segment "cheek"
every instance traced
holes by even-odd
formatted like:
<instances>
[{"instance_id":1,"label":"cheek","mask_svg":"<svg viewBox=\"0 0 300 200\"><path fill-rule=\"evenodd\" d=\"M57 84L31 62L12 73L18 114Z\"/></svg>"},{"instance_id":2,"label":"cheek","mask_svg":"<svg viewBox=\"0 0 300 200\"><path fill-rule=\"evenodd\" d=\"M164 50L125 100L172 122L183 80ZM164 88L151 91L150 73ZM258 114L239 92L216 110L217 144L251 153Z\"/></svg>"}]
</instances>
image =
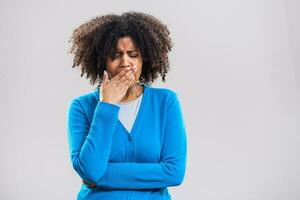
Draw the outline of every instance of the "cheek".
<instances>
[{"instance_id":1,"label":"cheek","mask_svg":"<svg viewBox=\"0 0 300 200\"><path fill-rule=\"evenodd\" d=\"M140 68L138 72L139 76L142 72L142 68Z\"/></svg>"},{"instance_id":2,"label":"cheek","mask_svg":"<svg viewBox=\"0 0 300 200\"><path fill-rule=\"evenodd\" d=\"M106 68L109 75L109 78L111 78L115 76L118 72L118 67L115 66L118 66L113 63L108 63L110 64L107 64Z\"/></svg>"}]
</instances>

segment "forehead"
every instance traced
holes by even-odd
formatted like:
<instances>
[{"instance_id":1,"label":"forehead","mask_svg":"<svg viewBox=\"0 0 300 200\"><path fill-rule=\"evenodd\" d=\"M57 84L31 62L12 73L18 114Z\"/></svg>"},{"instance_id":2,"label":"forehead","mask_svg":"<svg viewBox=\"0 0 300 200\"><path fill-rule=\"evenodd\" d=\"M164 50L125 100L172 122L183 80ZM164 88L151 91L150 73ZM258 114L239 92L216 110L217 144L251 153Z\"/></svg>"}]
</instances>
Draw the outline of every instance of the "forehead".
<instances>
[{"instance_id":1,"label":"forehead","mask_svg":"<svg viewBox=\"0 0 300 200\"><path fill-rule=\"evenodd\" d=\"M130 50L128 49L132 50L136 49L136 47L133 40L132 41L131 37L127 36L125 37L119 38L117 44L116 48L120 50Z\"/></svg>"}]
</instances>

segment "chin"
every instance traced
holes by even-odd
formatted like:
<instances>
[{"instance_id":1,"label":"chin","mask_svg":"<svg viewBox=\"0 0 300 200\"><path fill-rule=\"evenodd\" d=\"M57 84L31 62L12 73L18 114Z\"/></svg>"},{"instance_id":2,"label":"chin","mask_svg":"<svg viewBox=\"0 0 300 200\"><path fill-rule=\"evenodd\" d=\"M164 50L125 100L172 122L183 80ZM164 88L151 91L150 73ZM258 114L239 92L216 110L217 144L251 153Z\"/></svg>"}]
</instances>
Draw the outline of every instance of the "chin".
<instances>
[{"instance_id":1,"label":"chin","mask_svg":"<svg viewBox=\"0 0 300 200\"><path fill-rule=\"evenodd\" d=\"M138 82L139 81L135 80L130 84L129 88L130 86L130 88L135 86Z\"/></svg>"},{"instance_id":2,"label":"chin","mask_svg":"<svg viewBox=\"0 0 300 200\"><path fill-rule=\"evenodd\" d=\"M132 88L136 83L136 81L133 81L130 85L129 87Z\"/></svg>"}]
</instances>

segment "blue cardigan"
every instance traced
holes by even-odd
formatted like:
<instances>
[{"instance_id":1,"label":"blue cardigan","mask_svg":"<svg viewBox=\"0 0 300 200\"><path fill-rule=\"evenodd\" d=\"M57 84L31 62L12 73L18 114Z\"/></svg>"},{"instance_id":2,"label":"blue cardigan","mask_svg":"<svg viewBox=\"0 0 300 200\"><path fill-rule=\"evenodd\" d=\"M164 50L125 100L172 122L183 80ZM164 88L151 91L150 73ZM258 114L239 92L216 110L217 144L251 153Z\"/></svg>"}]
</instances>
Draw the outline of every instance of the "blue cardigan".
<instances>
[{"instance_id":1,"label":"blue cardigan","mask_svg":"<svg viewBox=\"0 0 300 200\"><path fill-rule=\"evenodd\" d=\"M94 188L89 188L83 183L76 199L92 200L96 200L149 199L172 199L166 187L180 185L183 181L185 174L187 147L186 132L181 107L178 96L174 91L164 88L155 88L148 85L144 84L144 92L138 113L130 133L127 130L118 119L118 114L120 107L114 104L99 101L99 90L98 88L91 92L75 97L70 101L67 114L67 122L69 149L72 165L74 169L82 179L90 183L94 183L98 186Z\"/></svg>"}]
</instances>

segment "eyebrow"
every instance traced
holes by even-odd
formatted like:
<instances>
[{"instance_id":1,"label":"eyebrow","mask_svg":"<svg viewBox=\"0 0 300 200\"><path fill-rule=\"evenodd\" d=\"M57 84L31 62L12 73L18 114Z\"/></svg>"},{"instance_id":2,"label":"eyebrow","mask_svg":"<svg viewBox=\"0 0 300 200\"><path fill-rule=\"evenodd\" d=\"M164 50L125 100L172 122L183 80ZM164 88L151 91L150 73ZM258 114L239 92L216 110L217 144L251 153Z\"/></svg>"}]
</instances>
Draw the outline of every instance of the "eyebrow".
<instances>
[{"instance_id":1,"label":"eyebrow","mask_svg":"<svg viewBox=\"0 0 300 200\"><path fill-rule=\"evenodd\" d=\"M131 49L133 50L129 50L126 52L138 52L138 49ZM119 52L123 52L119 49L114 50L116 51Z\"/></svg>"}]
</instances>

